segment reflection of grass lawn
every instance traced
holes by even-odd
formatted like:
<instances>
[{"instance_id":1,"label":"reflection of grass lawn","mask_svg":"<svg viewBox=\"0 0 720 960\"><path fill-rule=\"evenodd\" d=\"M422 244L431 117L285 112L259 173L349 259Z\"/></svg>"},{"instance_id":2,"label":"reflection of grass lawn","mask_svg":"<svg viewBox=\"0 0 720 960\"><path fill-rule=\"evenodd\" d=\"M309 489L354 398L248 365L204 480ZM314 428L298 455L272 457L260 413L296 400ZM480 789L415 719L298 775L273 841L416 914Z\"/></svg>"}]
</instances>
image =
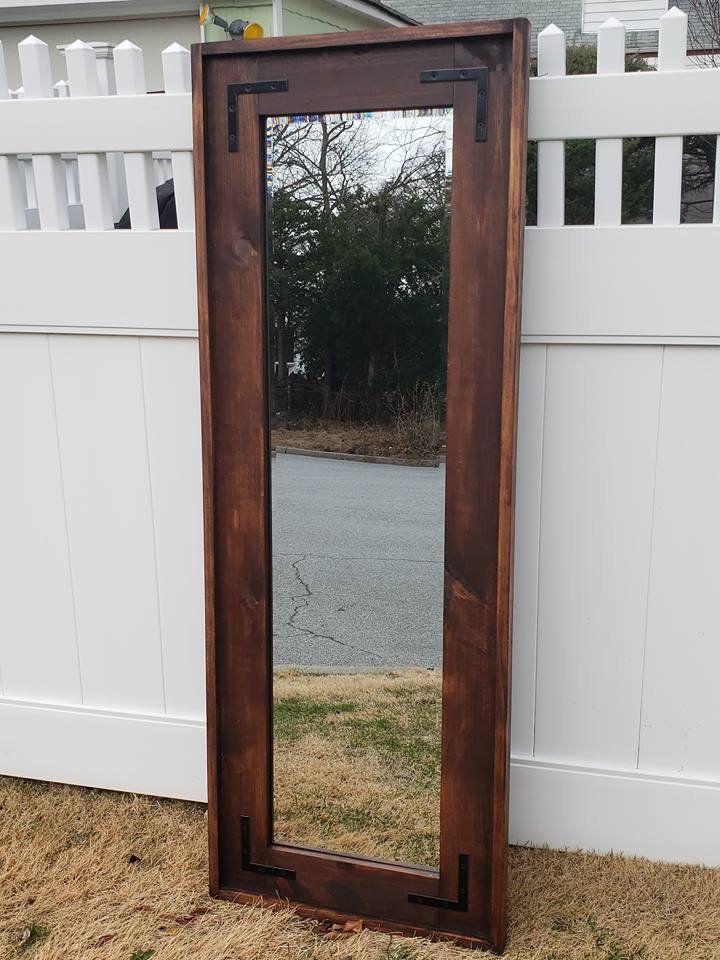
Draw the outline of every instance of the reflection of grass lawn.
<instances>
[{"instance_id":1,"label":"reflection of grass lawn","mask_svg":"<svg viewBox=\"0 0 720 960\"><path fill-rule=\"evenodd\" d=\"M275 674L275 796L276 836L281 840L417 863L437 864L438 852L440 743L440 672L419 669L387 674L318 675L292 671Z\"/></svg>"}]
</instances>

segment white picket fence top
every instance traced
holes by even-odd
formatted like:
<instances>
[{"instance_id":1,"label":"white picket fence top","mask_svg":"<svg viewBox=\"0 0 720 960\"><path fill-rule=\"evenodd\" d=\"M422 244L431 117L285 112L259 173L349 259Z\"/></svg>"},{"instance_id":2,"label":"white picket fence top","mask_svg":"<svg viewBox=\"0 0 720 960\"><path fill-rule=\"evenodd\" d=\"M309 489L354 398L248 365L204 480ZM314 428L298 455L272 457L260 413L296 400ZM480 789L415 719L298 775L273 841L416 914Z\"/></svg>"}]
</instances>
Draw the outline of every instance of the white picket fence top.
<instances>
[{"instance_id":1,"label":"white picket fence top","mask_svg":"<svg viewBox=\"0 0 720 960\"><path fill-rule=\"evenodd\" d=\"M65 50L68 80L52 81L48 45L31 36L18 45L23 87L9 91L0 45L0 261L7 266L18 261L4 290L0 329L43 329L42 319L54 315L58 290L83 288L88 306L77 305L67 331L84 330L196 333L190 53L175 43L162 52L165 94L147 94L142 51L127 40L112 50L113 71L88 44L77 41ZM673 6L661 19L657 71L625 74L625 27L611 18L598 31L597 74L566 76L566 37L552 24L538 38L538 76L530 81L529 140L538 141L537 226L526 230L524 339L576 336L614 338L630 334L607 323L617 313L616 300L641 289L646 300L645 320L632 335L664 341L689 335L678 319L718 296L714 225L680 225L684 134L720 134L720 69L688 69L686 14ZM623 137L656 137L653 225L621 225ZM593 227L565 226L565 141L577 138L596 139L595 214ZM172 175L180 230L159 232L155 187ZM720 323L706 317L691 336L720 342ZM587 277L580 258L595 257L599 286L588 300ZM720 167L717 163L713 224L720 225ZM133 227L128 231L113 231L113 225L128 207ZM584 299L583 330L578 330L576 295ZM47 282L40 287L33 281L40 261ZM100 300L107 305L101 317L91 304ZM654 234L658 226L678 228L674 232ZM545 308L549 296L557 302L553 312ZM583 288L573 285L583 275Z\"/></svg>"},{"instance_id":2,"label":"white picket fence top","mask_svg":"<svg viewBox=\"0 0 720 960\"><path fill-rule=\"evenodd\" d=\"M622 168L622 137L656 137L653 222L658 225L680 224L683 135L720 133L719 70L687 70L687 14L673 6L660 20L657 72L625 73L625 26L613 17L598 30L597 74L566 77L565 34L552 24L538 36L538 78L530 82L529 139L539 141L538 164L538 226L556 226L564 224L565 181L563 140L585 138L596 139L595 224L605 226L621 224ZM713 221L720 224L720 175L717 168Z\"/></svg>"},{"instance_id":3,"label":"white picket fence top","mask_svg":"<svg viewBox=\"0 0 720 960\"><path fill-rule=\"evenodd\" d=\"M66 49L68 81L52 82L48 45L32 36L18 44L23 86L10 92L0 43L0 231L26 230L26 210L36 198L41 230L67 230L69 201L81 199L85 230L111 230L118 217L118 202L111 208L111 179L105 154L122 153L133 230L158 229L154 189L158 178L151 159L152 152L170 151L180 230L193 230L191 88L189 51L175 43L162 52L165 94L147 94L142 50L127 40L113 50L115 90L103 97L93 47L78 40ZM683 135L720 132L719 70L687 70L687 15L674 6L661 18L657 72L624 74L625 27L613 17L598 32L598 74L565 77L566 42L564 33L551 24L538 37L538 75L530 84L529 139L538 141L538 227L564 224L564 140L579 138L597 139L595 224L605 226L620 225L623 137L656 137L654 223L667 225L680 223ZM63 171L62 154L77 155L80 197L74 197ZM18 154L34 157L23 187L15 158ZM715 190L715 220L720 224L720 189Z\"/></svg>"},{"instance_id":4,"label":"white picket fence top","mask_svg":"<svg viewBox=\"0 0 720 960\"><path fill-rule=\"evenodd\" d=\"M0 230L23 230L28 226L25 211L36 199L41 230L61 230L70 228L68 209L74 194L63 167L62 154L76 154L85 231L111 230L128 204L134 230L153 230L159 227L155 190L157 179L152 151L170 151L180 229L194 229L194 204L192 178L192 149L190 51L175 43L162 52L165 95L147 95L142 49L126 40L113 50L115 95L103 95L94 48L78 40L65 49L68 78L53 85L48 45L31 35L18 45L23 87L10 92L0 43L0 152ZM113 206L108 153L123 153L124 183ZM32 154L32 183L23 185L14 156Z\"/></svg>"}]
</instances>

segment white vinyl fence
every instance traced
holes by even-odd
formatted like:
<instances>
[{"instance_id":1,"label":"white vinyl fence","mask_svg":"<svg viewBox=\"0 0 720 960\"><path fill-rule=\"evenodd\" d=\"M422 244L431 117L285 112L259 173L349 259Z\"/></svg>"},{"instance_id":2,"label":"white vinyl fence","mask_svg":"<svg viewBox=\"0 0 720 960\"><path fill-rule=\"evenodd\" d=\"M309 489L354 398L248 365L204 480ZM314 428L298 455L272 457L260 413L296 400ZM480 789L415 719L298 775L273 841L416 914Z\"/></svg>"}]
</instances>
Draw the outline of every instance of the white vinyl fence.
<instances>
[{"instance_id":1,"label":"white vinyl fence","mask_svg":"<svg viewBox=\"0 0 720 960\"><path fill-rule=\"evenodd\" d=\"M624 75L624 27L612 20L599 31L598 75L565 77L565 36L552 26L539 37L539 77L531 81L530 138L538 141L538 225L526 231L517 505L511 825L513 841L621 850L664 859L720 863L720 334L720 189L716 189L714 225L679 224L683 135L720 133L720 70L685 70L686 17L674 8L662 20L658 72ZM93 50L76 43L66 53L69 83L55 97L45 45L29 38L21 46L24 95L0 100L0 773L196 799L205 797L201 497L188 51L173 45L163 55L167 93L146 95L141 50L124 43L114 50L116 94L98 84ZM622 137L656 137L654 224L620 225ZM564 226L564 140L597 139L595 226ZM153 188L172 168L181 229L159 232ZM134 229L111 229L123 202L123 175ZM8 88L0 67L0 99Z\"/></svg>"}]
</instances>

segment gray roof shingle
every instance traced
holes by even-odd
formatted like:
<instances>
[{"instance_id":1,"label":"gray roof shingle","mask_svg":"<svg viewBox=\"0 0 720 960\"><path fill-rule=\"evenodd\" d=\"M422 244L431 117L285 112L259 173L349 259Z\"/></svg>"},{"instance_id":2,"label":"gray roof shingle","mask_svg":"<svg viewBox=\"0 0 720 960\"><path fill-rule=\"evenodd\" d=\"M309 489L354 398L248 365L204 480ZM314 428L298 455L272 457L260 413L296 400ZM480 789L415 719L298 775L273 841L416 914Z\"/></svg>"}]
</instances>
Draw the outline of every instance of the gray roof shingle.
<instances>
[{"instance_id":1,"label":"gray roof shingle","mask_svg":"<svg viewBox=\"0 0 720 960\"><path fill-rule=\"evenodd\" d=\"M564 31L569 45L596 44L596 35L582 33L583 0L391 0L392 5L397 11L424 23L437 23L470 20L501 19L525 16L531 22L532 51L536 50L537 34L552 22ZM628 31L626 49L630 52L634 51L652 53L657 51L658 36L657 31ZM678 0L677 5L692 15L692 4L687 0Z\"/></svg>"}]
</instances>

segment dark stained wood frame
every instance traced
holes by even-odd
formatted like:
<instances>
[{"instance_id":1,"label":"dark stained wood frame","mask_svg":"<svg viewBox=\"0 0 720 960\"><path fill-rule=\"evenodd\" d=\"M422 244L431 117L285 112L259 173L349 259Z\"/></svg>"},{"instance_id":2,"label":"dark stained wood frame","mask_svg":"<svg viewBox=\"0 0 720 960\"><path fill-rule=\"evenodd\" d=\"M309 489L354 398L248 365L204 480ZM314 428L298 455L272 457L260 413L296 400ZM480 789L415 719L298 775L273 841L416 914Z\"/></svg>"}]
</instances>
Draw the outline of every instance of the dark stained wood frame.
<instances>
[{"instance_id":1,"label":"dark stained wood frame","mask_svg":"<svg viewBox=\"0 0 720 960\"><path fill-rule=\"evenodd\" d=\"M243 903L260 898L269 905L295 904L300 915L337 920L360 917L371 927L503 950L506 930L512 527L517 378L524 213L528 56L528 21L516 20L197 45L193 47L193 91L204 469L210 887L213 895ZM268 115L425 107L453 105L454 123L449 331L440 870L292 846L274 841L272 822L272 635L269 434L267 412L265 306L265 211L264 118ZM487 141L475 140L476 86L474 82L419 83L421 70L482 66L489 68ZM227 86L235 82L288 79L288 91L243 95L237 98L238 152L228 151ZM459 856L468 857L468 906L466 912L409 901L408 894L457 900ZM249 860L293 872L294 878L247 870ZM241 818L249 818L251 857L243 850Z\"/></svg>"}]
</instances>

